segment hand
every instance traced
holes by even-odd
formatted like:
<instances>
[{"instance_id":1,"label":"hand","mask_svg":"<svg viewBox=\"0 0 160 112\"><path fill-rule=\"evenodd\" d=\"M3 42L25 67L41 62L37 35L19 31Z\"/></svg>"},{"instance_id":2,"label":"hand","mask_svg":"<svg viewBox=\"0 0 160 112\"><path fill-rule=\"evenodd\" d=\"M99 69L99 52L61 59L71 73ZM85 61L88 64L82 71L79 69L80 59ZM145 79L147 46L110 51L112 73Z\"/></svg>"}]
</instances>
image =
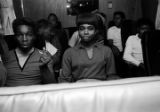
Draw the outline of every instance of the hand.
<instances>
[{"instance_id":1,"label":"hand","mask_svg":"<svg viewBox=\"0 0 160 112\"><path fill-rule=\"evenodd\" d=\"M48 51L44 50L42 50L42 56L40 58L40 62L42 62L42 65L47 64L51 59L51 55Z\"/></svg>"}]
</instances>

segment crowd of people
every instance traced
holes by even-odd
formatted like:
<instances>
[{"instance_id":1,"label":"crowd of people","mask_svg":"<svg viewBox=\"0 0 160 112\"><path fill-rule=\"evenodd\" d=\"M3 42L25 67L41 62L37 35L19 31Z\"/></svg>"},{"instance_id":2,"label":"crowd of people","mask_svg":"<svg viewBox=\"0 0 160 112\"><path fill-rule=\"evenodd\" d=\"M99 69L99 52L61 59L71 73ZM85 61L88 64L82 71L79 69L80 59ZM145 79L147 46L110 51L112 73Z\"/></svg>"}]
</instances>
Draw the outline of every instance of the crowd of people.
<instances>
[{"instance_id":1,"label":"crowd of people","mask_svg":"<svg viewBox=\"0 0 160 112\"><path fill-rule=\"evenodd\" d=\"M0 39L0 86L23 86L39 84L59 83L64 82L73 82L100 81L111 80L123 78L128 77L135 77L146 76L144 64L143 59L143 54L141 44L142 34L147 31L153 30L154 28L152 23L149 19L143 18L137 20L135 28L136 34L133 35L132 32L128 33L127 38L124 38L123 33L126 20L125 15L122 11L116 11L113 16L113 21L106 26L106 17L104 13L98 12L90 13L88 12L77 15L76 20L76 25L77 29L68 40L67 35L62 25L57 16L53 13L49 14L48 18L44 19L41 19L36 22L27 17L17 18L12 23L14 33L14 37L16 47L12 49L9 49L2 33ZM128 68L126 71L126 67Z\"/></svg>"}]
</instances>

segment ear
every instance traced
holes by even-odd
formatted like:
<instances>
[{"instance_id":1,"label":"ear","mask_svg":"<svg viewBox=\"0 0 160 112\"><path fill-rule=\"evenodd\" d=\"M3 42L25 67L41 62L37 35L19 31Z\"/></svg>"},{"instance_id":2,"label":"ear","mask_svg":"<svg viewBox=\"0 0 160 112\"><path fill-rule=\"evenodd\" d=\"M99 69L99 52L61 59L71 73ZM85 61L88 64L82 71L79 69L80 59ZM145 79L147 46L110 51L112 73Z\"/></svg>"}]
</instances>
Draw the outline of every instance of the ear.
<instances>
[{"instance_id":1,"label":"ear","mask_svg":"<svg viewBox=\"0 0 160 112\"><path fill-rule=\"evenodd\" d=\"M95 35L99 34L100 31L97 29L95 31Z\"/></svg>"}]
</instances>

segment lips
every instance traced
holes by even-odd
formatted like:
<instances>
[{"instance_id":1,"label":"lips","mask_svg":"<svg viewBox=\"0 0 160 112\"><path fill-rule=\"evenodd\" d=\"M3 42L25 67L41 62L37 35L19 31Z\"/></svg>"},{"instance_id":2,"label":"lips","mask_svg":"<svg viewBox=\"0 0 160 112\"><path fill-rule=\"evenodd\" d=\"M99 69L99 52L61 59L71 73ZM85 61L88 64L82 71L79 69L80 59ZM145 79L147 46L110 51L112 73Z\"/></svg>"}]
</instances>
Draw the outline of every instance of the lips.
<instances>
[{"instance_id":1,"label":"lips","mask_svg":"<svg viewBox=\"0 0 160 112\"><path fill-rule=\"evenodd\" d=\"M30 45L26 42L25 42L20 45L24 47L26 47Z\"/></svg>"},{"instance_id":2,"label":"lips","mask_svg":"<svg viewBox=\"0 0 160 112\"><path fill-rule=\"evenodd\" d=\"M29 45L27 44L29 43L26 42L22 43L22 45Z\"/></svg>"},{"instance_id":3,"label":"lips","mask_svg":"<svg viewBox=\"0 0 160 112\"><path fill-rule=\"evenodd\" d=\"M82 38L91 38L89 36L85 36Z\"/></svg>"}]
</instances>

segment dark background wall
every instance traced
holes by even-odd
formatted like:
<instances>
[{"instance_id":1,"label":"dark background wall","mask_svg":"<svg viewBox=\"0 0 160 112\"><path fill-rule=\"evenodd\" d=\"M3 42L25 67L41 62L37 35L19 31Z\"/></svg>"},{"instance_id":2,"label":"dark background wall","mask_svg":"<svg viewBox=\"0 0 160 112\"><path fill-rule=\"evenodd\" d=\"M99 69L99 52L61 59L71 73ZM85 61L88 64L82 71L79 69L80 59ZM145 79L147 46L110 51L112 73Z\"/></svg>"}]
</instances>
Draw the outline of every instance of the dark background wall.
<instances>
[{"instance_id":1,"label":"dark background wall","mask_svg":"<svg viewBox=\"0 0 160 112\"><path fill-rule=\"evenodd\" d=\"M158 3L158 0L141 0L142 9L142 13L144 17L150 18L154 23L155 21L156 15Z\"/></svg>"},{"instance_id":2,"label":"dark background wall","mask_svg":"<svg viewBox=\"0 0 160 112\"><path fill-rule=\"evenodd\" d=\"M22 13L21 4L20 0L13 0L13 3L15 11L16 17L22 17Z\"/></svg>"},{"instance_id":3,"label":"dark background wall","mask_svg":"<svg viewBox=\"0 0 160 112\"><path fill-rule=\"evenodd\" d=\"M110 21L114 12L115 11L120 10L124 12L125 12L127 18L135 20L143 16L146 17L150 18L153 22L155 19L156 11L158 3L157 0L99 0L99 10L107 15L107 20ZM24 4L24 15L30 17L35 20L42 19L40 18L45 18L49 15L48 14L52 12L56 14L62 23L63 26L66 27L70 27L75 26L75 16L73 16L67 15L66 4L67 4L67 0L22 0L24 1L23 6ZM18 17L22 16L22 12L20 0L13 0L15 11L15 12L17 16ZM108 7L111 5L112 5L112 7Z\"/></svg>"}]
</instances>

